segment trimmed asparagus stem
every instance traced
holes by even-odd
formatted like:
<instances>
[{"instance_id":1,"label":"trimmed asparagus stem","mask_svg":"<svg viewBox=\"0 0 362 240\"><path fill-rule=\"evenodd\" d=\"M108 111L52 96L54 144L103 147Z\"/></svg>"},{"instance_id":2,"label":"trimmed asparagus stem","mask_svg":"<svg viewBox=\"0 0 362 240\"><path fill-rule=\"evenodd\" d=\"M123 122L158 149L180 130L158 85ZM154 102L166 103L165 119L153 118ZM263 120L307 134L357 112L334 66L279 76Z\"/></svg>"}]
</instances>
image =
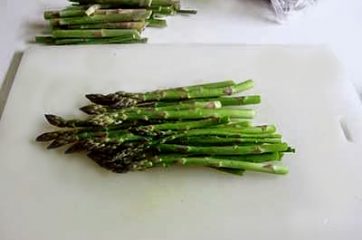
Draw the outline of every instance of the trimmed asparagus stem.
<instances>
[{"instance_id":1,"label":"trimmed asparagus stem","mask_svg":"<svg viewBox=\"0 0 362 240\"><path fill-rule=\"evenodd\" d=\"M147 22L143 21L140 21L136 22L122 22L106 23L92 24L72 25L67 26L67 29L135 29L140 32L144 30L144 29L147 25Z\"/></svg>"},{"instance_id":2,"label":"trimmed asparagus stem","mask_svg":"<svg viewBox=\"0 0 362 240\"><path fill-rule=\"evenodd\" d=\"M146 20L148 24L147 26L150 27L160 28L167 27L167 21L165 19L151 18L147 20Z\"/></svg>"},{"instance_id":3,"label":"trimmed asparagus stem","mask_svg":"<svg viewBox=\"0 0 362 240\"><path fill-rule=\"evenodd\" d=\"M176 9L179 9L180 4L180 0L154 0L151 2L151 6L172 6Z\"/></svg>"},{"instance_id":4,"label":"trimmed asparagus stem","mask_svg":"<svg viewBox=\"0 0 362 240\"><path fill-rule=\"evenodd\" d=\"M66 9L58 11L48 11L44 12L44 18L48 20L55 19L69 18L82 17L91 16L86 14L87 9L74 9L72 10ZM139 10L143 11L147 11L144 9L98 9L97 11L96 9L92 15L108 15L123 14L127 14L132 13L139 14L140 12Z\"/></svg>"},{"instance_id":5,"label":"trimmed asparagus stem","mask_svg":"<svg viewBox=\"0 0 362 240\"><path fill-rule=\"evenodd\" d=\"M151 4L152 0L69 0L72 2L76 2L80 4L92 4L96 3L101 4L110 4L121 5L131 7L147 7L151 6Z\"/></svg>"},{"instance_id":6,"label":"trimmed asparagus stem","mask_svg":"<svg viewBox=\"0 0 362 240\"><path fill-rule=\"evenodd\" d=\"M92 38L89 39L85 38L74 38L56 39L54 44L58 45L62 45L79 44L87 44L85 45L92 44L126 44L141 43L145 43L147 42L147 38L138 39L130 38L119 37L115 37L113 38L109 38L101 39L103 38L98 39Z\"/></svg>"},{"instance_id":7,"label":"trimmed asparagus stem","mask_svg":"<svg viewBox=\"0 0 362 240\"><path fill-rule=\"evenodd\" d=\"M44 19L48 20L50 19L59 18L74 17L83 16L87 16L85 13L86 10L84 9L62 9L64 10L56 11L45 11L44 14Z\"/></svg>"},{"instance_id":8,"label":"trimmed asparagus stem","mask_svg":"<svg viewBox=\"0 0 362 240\"><path fill-rule=\"evenodd\" d=\"M95 38L116 37L121 37L133 39L141 39L141 37L138 31L133 29L111 29L89 30L81 30L75 29L77 30L53 30L52 35L56 38Z\"/></svg>"},{"instance_id":9,"label":"trimmed asparagus stem","mask_svg":"<svg viewBox=\"0 0 362 240\"><path fill-rule=\"evenodd\" d=\"M79 17L63 18L51 19L49 20L50 24L54 26L63 25L80 25L85 24L108 23L114 22L131 21L141 21L147 19L151 16L151 11L150 11L143 9L131 9L129 10L123 10L116 14L95 15L89 16Z\"/></svg>"},{"instance_id":10,"label":"trimmed asparagus stem","mask_svg":"<svg viewBox=\"0 0 362 240\"><path fill-rule=\"evenodd\" d=\"M175 9L171 6L164 6L159 7L157 9L153 9L152 12L153 12L153 16L167 16L172 15L176 13Z\"/></svg>"}]
</instances>

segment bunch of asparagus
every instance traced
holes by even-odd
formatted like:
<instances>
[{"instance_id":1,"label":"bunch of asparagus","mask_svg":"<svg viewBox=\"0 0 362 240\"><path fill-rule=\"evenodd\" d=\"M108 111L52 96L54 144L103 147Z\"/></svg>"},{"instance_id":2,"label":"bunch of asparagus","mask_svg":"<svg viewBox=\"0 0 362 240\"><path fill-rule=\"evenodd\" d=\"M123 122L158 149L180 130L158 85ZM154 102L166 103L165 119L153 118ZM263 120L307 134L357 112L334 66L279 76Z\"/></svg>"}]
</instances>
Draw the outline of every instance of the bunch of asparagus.
<instances>
[{"instance_id":1,"label":"bunch of asparagus","mask_svg":"<svg viewBox=\"0 0 362 240\"><path fill-rule=\"evenodd\" d=\"M253 171L277 174L287 174L288 167L275 163L281 160L285 153L294 152L294 149L282 141L282 136L277 133L275 125L267 125L253 126L251 120L255 114L254 110L244 107L248 105L260 103L260 95L238 96L230 96L252 88L254 83L251 79L243 82L226 81L140 93L118 92L105 95L101 94L89 94L85 96L93 103L79 109L88 114L88 118L67 120L61 117L53 115L44 115L50 124L65 130L44 133L37 137L37 141L51 141L47 149L56 148L71 144L64 153L83 152L102 167L118 173L141 170L156 167L167 167L172 165L193 166L204 166L230 173L240 175L245 171Z\"/></svg>"},{"instance_id":2,"label":"bunch of asparagus","mask_svg":"<svg viewBox=\"0 0 362 240\"><path fill-rule=\"evenodd\" d=\"M144 43L148 39L141 37L141 32L147 27L166 27L166 21L163 17L178 14L195 14L196 10L183 10L180 6L180 0L68 0L73 3L64 9L57 11L44 11L44 18L48 21L52 31L49 35L37 36L34 40L39 43L60 45L73 44L109 44L132 43Z\"/></svg>"}]
</instances>

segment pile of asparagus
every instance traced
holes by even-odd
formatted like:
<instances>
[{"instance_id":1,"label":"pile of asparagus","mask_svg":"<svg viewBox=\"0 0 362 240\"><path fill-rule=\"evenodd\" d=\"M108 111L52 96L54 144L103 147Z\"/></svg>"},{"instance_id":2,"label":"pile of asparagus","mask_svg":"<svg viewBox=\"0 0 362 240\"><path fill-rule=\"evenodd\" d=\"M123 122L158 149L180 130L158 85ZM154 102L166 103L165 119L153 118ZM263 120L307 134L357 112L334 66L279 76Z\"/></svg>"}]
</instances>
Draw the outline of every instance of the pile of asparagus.
<instances>
[{"instance_id":1,"label":"pile of asparagus","mask_svg":"<svg viewBox=\"0 0 362 240\"><path fill-rule=\"evenodd\" d=\"M37 142L51 141L47 149L56 148L71 144L64 153L84 152L100 166L118 173L141 170L156 167L167 167L172 165L191 166L203 166L234 174L240 175L245 171L253 171L277 174L284 174L288 173L288 168L278 163L285 153L294 152L294 149L282 141L282 136L277 133L275 125L267 125L253 126L251 120L255 114L254 110L244 107L248 105L260 103L260 95L238 96L230 96L249 89L253 87L253 80L248 80L243 82L225 81L213 83L139 93L117 92L105 95L101 94L89 94L85 96L93 103L79 109L88 114L88 118L67 120L61 117L53 115L45 115L47 120L50 124L65 130L44 133L37 137Z\"/></svg>"},{"instance_id":2,"label":"pile of asparagus","mask_svg":"<svg viewBox=\"0 0 362 240\"><path fill-rule=\"evenodd\" d=\"M51 30L50 34L36 37L35 41L39 43L60 45L73 44L109 44L132 43L143 43L148 41L141 36L141 32L147 27L166 27L166 21L163 17L178 14L195 14L196 10L182 10L180 4L180 0L68 0L73 3L64 9L57 11L44 11L44 17L49 23Z\"/></svg>"}]
</instances>

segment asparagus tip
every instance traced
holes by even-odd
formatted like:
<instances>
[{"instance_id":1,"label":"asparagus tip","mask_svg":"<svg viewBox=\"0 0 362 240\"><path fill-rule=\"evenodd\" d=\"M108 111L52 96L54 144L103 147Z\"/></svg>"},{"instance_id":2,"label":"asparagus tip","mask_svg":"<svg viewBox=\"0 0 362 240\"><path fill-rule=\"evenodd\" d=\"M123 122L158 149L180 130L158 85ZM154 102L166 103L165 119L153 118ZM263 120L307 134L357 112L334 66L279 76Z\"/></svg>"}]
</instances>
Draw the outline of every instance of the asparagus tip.
<instances>
[{"instance_id":1,"label":"asparagus tip","mask_svg":"<svg viewBox=\"0 0 362 240\"><path fill-rule=\"evenodd\" d=\"M86 94L85 97L92 102L96 102L100 97L103 97L103 95L99 94Z\"/></svg>"},{"instance_id":2,"label":"asparagus tip","mask_svg":"<svg viewBox=\"0 0 362 240\"><path fill-rule=\"evenodd\" d=\"M92 104L90 105L84 106L80 108L81 111L87 114L92 115L96 114L103 113L105 112L102 106Z\"/></svg>"},{"instance_id":3,"label":"asparagus tip","mask_svg":"<svg viewBox=\"0 0 362 240\"><path fill-rule=\"evenodd\" d=\"M64 145L65 145L63 141L59 140L54 140L54 141L50 143L47 147L47 149L53 149L58 148Z\"/></svg>"},{"instance_id":4,"label":"asparagus tip","mask_svg":"<svg viewBox=\"0 0 362 240\"><path fill-rule=\"evenodd\" d=\"M46 120L50 123L49 124L56 126L58 125L59 121L61 118L58 116L50 114L45 114L45 116Z\"/></svg>"},{"instance_id":5,"label":"asparagus tip","mask_svg":"<svg viewBox=\"0 0 362 240\"><path fill-rule=\"evenodd\" d=\"M48 133L43 133L36 138L36 141L41 142L45 142L53 140L58 137L59 134L56 132L46 132Z\"/></svg>"},{"instance_id":6,"label":"asparagus tip","mask_svg":"<svg viewBox=\"0 0 362 240\"><path fill-rule=\"evenodd\" d=\"M64 153L67 154L69 154L79 152L83 150L84 150L84 146L83 142L79 141L81 142L77 142L69 147L70 148L66 149Z\"/></svg>"}]
</instances>

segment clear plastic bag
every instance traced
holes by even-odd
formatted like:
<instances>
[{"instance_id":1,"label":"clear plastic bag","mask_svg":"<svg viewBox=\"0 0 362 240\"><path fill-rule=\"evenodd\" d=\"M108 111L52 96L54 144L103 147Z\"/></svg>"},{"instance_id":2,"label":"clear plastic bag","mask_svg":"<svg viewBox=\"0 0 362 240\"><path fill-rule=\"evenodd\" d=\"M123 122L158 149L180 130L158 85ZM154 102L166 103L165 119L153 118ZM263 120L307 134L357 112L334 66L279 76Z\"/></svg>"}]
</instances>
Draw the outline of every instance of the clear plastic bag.
<instances>
[{"instance_id":1,"label":"clear plastic bag","mask_svg":"<svg viewBox=\"0 0 362 240\"><path fill-rule=\"evenodd\" d=\"M300 11L300 10L304 9L309 6L314 4L317 0L270 0L276 13L277 17L277 19L282 21L284 20L292 14L293 14Z\"/></svg>"}]
</instances>

